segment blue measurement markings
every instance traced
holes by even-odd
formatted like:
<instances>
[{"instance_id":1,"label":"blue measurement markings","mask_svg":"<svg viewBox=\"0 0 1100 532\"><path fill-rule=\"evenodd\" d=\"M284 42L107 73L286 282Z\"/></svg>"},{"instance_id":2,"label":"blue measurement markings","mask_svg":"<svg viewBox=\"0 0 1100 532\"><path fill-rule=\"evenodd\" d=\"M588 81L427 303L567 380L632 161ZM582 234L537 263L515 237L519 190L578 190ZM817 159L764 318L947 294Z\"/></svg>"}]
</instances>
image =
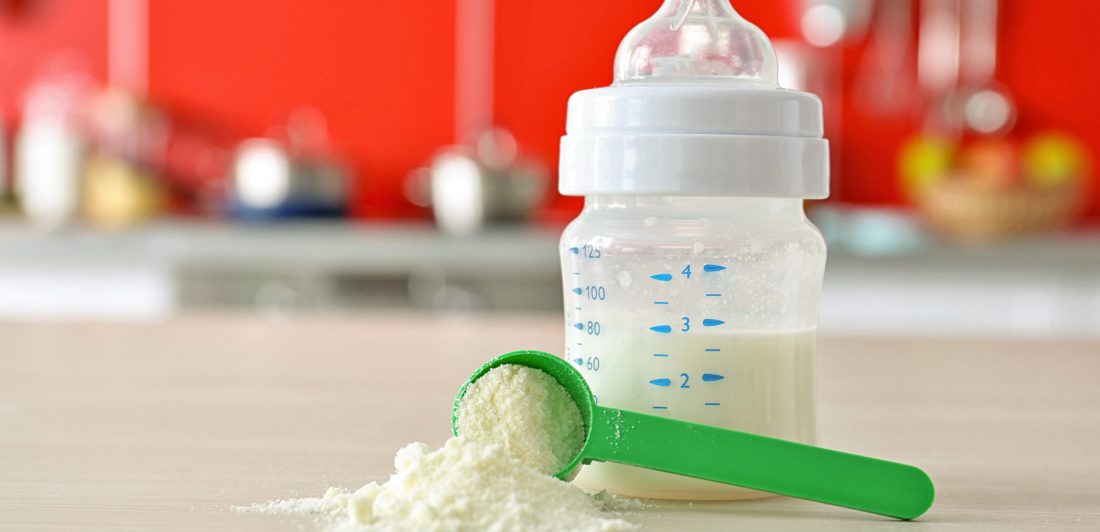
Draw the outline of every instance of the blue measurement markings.
<instances>
[{"instance_id":1,"label":"blue measurement markings","mask_svg":"<svg viewBox=\"0 0 1100 532\"><path fill-rule=\"evenodd\" d=\"M669 355L665 353L654 353L653 356L656 357L668 357Z\"/></svg>"},{"instance_id":2,"label":"blue measurement markings","mask_svg":"<svg viewBox=\"0 0 1100 532\"><path fill-rule=\"evenodd\" d=\"M581 295L583 292L582 288L578 288L580 287L572 289L572 292L577 295Z\"/></svg>"},{"instance_id":3,"label":"blue measurement markings","mask_svg":"<svg viewBox=\"0 0 1100 532\"><path fill-rule=\"evenodd\" d=\"M702 374L702 380L705 382L710 382L724 380L725 376L719 374L707 373Z\"/></svg>"},{"instance_id":4,"label":"blue measurement markings","mask_svg":"<svg viewBox=\"0 0 1100 532\"><path fill-rule=\"evenodd\" d=\"M722 271L727 269L727 267L721 265L713 264L706 264L702 267L704 272L717 272Z\"/></svg>"},{"instance_id":5,"label":"blue measurement markings","mask_svg":"<svg viewBox=\"0 0 1100 532\"><path fill-rule=\"evenodd\" d=\"M721 403L717 402L706 402L705 401L704 406L720 406Z\"/></svg>"},{"instance_id":6,"label":"blue measurement markings","mask_svg":"<svg viewBox=\"0 0 1100 532\"><path fill-rule=\"evenodd\" d=\"M578 358L573 360L577 365L583 365L584 360L582 358Z\"/></svg>"},{"instance_id":7,"label":"blue measurement markings","mask_svg":"<svg viewBox=\"0 0 1100 532\"><path fill-rule=\"evenodd\" d=\"M721 297L721 294L719 293L708 293L704 295L707 297Z\"/></svg>"},{"instance_id":8,"label":"blue measurement markings","mask_svg":"<svg viewBox=\"0 0 1100 532\"><path fill-rule=\"evenodd\" d=\"M657 325L650 327L650 330L658 333L667 334L671 332L672 328L670 325Z\"/></svg>"},{"instance_id":9,"label":"blue measurement markings","mask_svg":"<svg viewBox=\"0 0 1100 532\"><path fill-rule=\"evenodd\" d=\"M719 352L722 350L719 348L705 348L704 352Z\"/></svg>"},{"instance_id":10,"label":"blue measurement markings","mask_svg":"<svg viewBox=\"0 0 1100 532\"><path fill-rule=\"evenodd\" d=\"M706 327L711 327L723 325L725 322L721 320L709 318L705 318L702 323Z\"/></svg>"},{"instance_id":11,"label":"blue measurement markings","mask_svg":"<svg viewBox=\"0 0 1100 532\"><path fill-rule=\"evenodd\" d=\"M575 254L573 255L579 254L580 250L579 247L572 247L567 250L572 254Z\"/></svg>"},{"instance_id":12,"label":"blue measurement markings","mask_svg":"<svg viewBox=\"0 0 1100 532\"><path fill-rule=\"evenodd\" d=\"M657 305L667 305L670 303L666 301L654 301L654 304Z\"/></svg>"},{"instance_id":13,"label":"blue measurement markings","mask_svg":"<svg viewBox=\"0 0 1100 532\"><path fill-rule=\"evenodd\" d=\"M576 329L580 330L584 330L584 324L582 323L576 323L573 325Z\"/></svg>"},{"instance_id":14,"label":"blue measurement markings","mask_svg":"<svg viewBox=\"0 0 1100 532\"><path fill-rule=\"evenodd\" d=\"M649 380L649 383L658 386L663 387L667 387L671 385L671 380L667 378L661 378L657 379Z\"/></svg>"},{"instance_id":15,"label":"blue measurement markings","mask_svg":"<svg viewBox=\"0 0 1100 532\"><path fill-rule=\"evenodd\" d=\"M671 281L672 275L668 273L662 273L660 274L655 274L650 276L650 278L655 280L664 282Z\"/></svg>"},{"instance_id":16,"label":"blue measurement markings","mask_svg":"<svg viewBox=\"0 0 1100 532\"><path fill-rule=\"evenodd\" d=\"M657 410L667 410L668 408L667 406L659 405L656 405L652 406L652 409Z\"/></svg>"}]
</instances>

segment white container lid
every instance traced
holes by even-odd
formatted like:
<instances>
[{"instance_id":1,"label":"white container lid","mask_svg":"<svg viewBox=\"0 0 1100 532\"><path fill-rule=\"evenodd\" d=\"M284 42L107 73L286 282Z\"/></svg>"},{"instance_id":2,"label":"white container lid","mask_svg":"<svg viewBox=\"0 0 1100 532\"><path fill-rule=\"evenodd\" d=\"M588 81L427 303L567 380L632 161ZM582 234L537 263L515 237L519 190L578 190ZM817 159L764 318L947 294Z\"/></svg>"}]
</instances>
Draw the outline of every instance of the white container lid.
<instances>
[{"instance_id":1,"label":"white container lid","mask_svg":"<svg viewBox=\"0 0 1100 532\"><path fill-rule=\"evenodd\" d=\"M623 40L616 55L616 80L611 87L580 91L570 97L566 131L561 143L559 190L563 195L624 194L655 195L700 195L807 198L828 197L828 146L823 137L821 101L812 94L778 88L775 55L767 36L736 13L726 0L667 0L654 16L634 28Z\"/></svg>"}]
</instances>

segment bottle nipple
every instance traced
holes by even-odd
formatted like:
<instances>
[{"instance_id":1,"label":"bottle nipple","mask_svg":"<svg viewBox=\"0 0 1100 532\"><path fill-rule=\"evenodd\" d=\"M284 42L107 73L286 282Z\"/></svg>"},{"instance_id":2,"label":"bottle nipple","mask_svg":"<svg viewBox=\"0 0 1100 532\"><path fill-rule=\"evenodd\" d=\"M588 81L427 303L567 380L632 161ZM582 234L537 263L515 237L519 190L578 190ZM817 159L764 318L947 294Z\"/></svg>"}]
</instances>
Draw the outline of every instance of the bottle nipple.
<instances>
[{"instance_id":1,"label":"bottle nipple","mask_svg":"<svg viewBox=\"0 0 1100 532\"><path fill-rule=\"evenodd\" d=\"M746 84L773 88L777 86L777 63L774 50L767 36L758 28L741 17L726 0L666 0L655 14L632 29L621 42L615 57L615 85L642 83L720 82Z\"/></svg>"}]
</instances>

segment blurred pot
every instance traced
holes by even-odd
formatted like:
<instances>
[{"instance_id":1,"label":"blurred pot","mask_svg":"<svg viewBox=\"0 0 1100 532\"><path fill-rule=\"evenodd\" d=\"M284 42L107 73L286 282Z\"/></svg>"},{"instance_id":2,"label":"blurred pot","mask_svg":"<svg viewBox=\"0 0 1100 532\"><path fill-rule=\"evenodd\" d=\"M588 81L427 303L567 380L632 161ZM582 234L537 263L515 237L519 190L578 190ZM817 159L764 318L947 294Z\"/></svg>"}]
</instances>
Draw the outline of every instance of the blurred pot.
<instances>
[{"instance_id":1,"label":"blurred pot","mask_svg":"<svg viewBox=\"0 0 1100 532\"><path fill-rule=\"evenodd\" d=\"M300 217L340 217L346 212L348 192L348 176L342 166L329 159L319 158L293 157L284 145L272 139L257 138L244 141L236 149L232 168L230 201L232 214L244 218L262 219Z\"/></svg>"},{"instance_id":2,"label":"blurred pot","mask_svg":"<svg viewBox=\"0 0 1100 532\"><path fill-rule=\"evenodd\" d=\"M436 221L444 232L459 235L471 234L490 224L525 220L544 198L547 179L546 173L538 164L517 160L515 139L509 132L499 127L481 134L476 147L450 147L440 152L432 161L429 168L413 174L406 192L413 203L431 207Z\"/></svg>"}]
</instances>

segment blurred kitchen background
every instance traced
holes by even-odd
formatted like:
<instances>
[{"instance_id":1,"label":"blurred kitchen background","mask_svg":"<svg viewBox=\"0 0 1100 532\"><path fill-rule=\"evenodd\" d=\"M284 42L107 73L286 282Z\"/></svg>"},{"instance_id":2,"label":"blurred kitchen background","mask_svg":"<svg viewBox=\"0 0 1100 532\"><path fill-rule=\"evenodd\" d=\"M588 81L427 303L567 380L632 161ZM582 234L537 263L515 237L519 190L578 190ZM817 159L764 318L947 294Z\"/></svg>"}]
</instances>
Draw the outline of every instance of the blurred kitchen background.
<instances>
[{"instance_id":1,"label":"blurred kitchen background","mask_svg":"<svg viewBox=\"0 0 1100 532\"><path fill-rule=\"evenodd\" d=\"M0 0L0 319L158 319L181 312L244 311L279 319L363 309L421 309L457 316L478 312L556 312L562 307L556 237L583 202L556 194L557 153L570 93L610 83L615 47L629 28L655 11L661 0L432 0L416 3L341 0ZM1095 67L1100 9L1093 0L734 0L734 7L775 39L784 86L817 92L824 100L833 160L832 198L807 206L831 244L822 313L822 330L921 334L1100 335L1100 190L1095 164L1100 153L1100 69Z\"/></svg>"}]
</instances>

